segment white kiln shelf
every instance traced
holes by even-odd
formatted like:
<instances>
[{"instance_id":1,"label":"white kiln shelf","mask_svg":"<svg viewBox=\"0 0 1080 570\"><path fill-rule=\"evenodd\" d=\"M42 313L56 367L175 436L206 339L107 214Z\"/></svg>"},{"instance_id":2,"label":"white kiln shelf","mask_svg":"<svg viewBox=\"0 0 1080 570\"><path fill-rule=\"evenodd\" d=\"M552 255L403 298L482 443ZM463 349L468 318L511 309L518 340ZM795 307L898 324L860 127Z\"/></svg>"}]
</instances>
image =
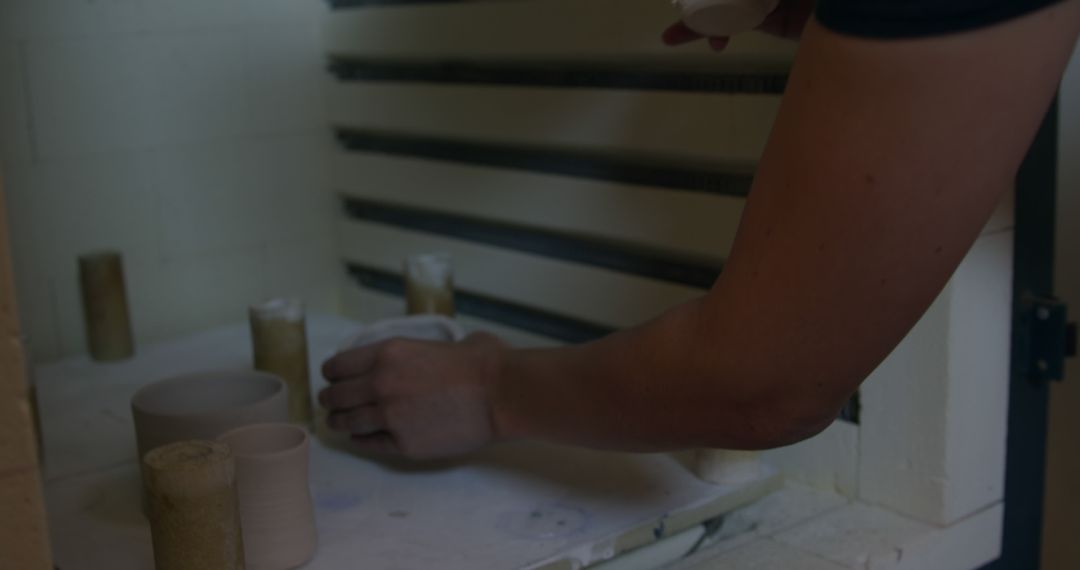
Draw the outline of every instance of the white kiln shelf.
<instances>
[{"instance_id":1,"label":"white kiln shelf","mask_svg":"<svg viewBox=\"0 0 1080 570\"><path fill-rule=\"evenodd\" d=\"M751 502L778 486L775 474L739 487L712 486L698 481L675 456L595 452L541 444L519 444L497 447L464 460L420 467L402 462L380 463L361 458L316 439L312 448L312 488L321 542L316 557L306 568L430 569L574 568L665 537ZM136 388L165 376L212 368L250 366L250 344L246 324L216 329L174 341L141 348L136 360L103 366L78 358L36 369L46 448L46 494L56 566L64 570L93 569L127 570L153 567L149 531L139 507L139 483L128 400ZM315 380L319 362L359 324L336 317L312 316L308 323Z\"/></svg>"}]
</instances>

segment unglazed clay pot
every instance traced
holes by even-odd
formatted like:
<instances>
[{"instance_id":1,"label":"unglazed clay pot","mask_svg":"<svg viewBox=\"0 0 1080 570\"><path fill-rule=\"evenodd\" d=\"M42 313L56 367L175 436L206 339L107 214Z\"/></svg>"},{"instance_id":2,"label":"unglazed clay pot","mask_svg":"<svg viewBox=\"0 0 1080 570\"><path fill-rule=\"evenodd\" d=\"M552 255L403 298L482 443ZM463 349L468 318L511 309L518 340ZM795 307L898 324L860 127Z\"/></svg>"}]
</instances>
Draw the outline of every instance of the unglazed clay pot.
<instances>
[{"instance_id":1,"label":"unglazed clay pot","mask_svg":"<svg viewBox=\"0 0 1080 570\"><path fill-rule=\"evenodd\" d=\"M148 510L156 570L243 570L245 566L235 481L235 464L228 447L223 443L211 441L183 441L156 448L147 453L142 461L145 495L148 500Z\"/></svg>"},{"instance_id":2,"label":"unglazed clay pot","mask_svg":"<svg viewBox=\"0 0 1080 570\"><path fill-rule=\"evenodd\" d=\"M297 567L309 561L316 550L317 536L312 502L308 482L309 454L309 437L304 429L291 424L272 423L247 426L224 433L218 439L231 449L236 464L237 490L247 570L284 570Z\"/></svg>"},{"instance_id":3,"label":"unglazed clay pot","mask_svg":"<svg viewBox=\"0 0 1080 570\"><path fill-rule=\"evenodd\" d=\"M196 439L213 440L227 430L250 424L288 420L288 396L285 384L279 377L267 373L248 370L214 371L170 378L144 387L136 392L131 401L140 461L149 450L176 441Z\"/></svg>"}]
</instances>

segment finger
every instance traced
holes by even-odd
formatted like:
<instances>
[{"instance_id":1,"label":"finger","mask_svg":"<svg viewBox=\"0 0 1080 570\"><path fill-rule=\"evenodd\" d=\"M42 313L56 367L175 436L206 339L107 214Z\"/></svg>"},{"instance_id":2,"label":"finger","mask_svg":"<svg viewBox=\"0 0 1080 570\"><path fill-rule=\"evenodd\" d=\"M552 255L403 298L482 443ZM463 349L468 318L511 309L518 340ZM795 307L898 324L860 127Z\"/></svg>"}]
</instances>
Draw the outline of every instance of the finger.
<instances>
[{"instance_id":1,"label":"finger","mask_svg":"<svg viewBox=\"0 0 1080 570\"><path fill-rule=\"evenodd\" d=\"M662 40L666 45L673 46L685 44L699 39L704 36L692 30L680 21L668 27L662 35Z\"/></svg>"},{"instance_id":2,"label":"finger","mask_svg":"<svg viewBox=\"0 0 1080 570\"><path fill-rule=\"evenodd\" d=\"M401 451L395 440L389 433L381 432L363 436L354 436L351 443L359 450L363 452L400 455Z\"/></svg>"},{"instance_id":3,"label":"finger","mask_svg":"<svg viewBox=\"0 0 1080 570\"><path fill-rule=\"evenodd\" d=\"M347 432L355 435L364 436L383 431L386 427L385 417L380 408L368 405L341 412L337 412L330 415L327 420L328 426L335 431Z\"/></svg>"},{"instance_id":4,"label":"finger","mask_svg":"<svg viewBox=\"0 0 1080 570\"><path fill-rule=\"evenodd\" d=\"M375 399L374 391L370 379L362 377L345 381L341 381L319 391L318 400L321 406L331 411L346 410L364 405L373 403Z\"/></svg>"},{"instance_id":5,"label":"finger","mask_svg":"<svg viewBox=\"0 0 1080 570\"><path fill-rule=\"evenodd\" d=\"M716 51L721 51L725 49L729 43L730 38L726 37L713 37L709 39L709 44L712 49Z\"/></svg>"},{"instance_id":6,"label":"finger","mask_svg":"<svg viewBox=\"0 0 1080 570\"><path fill-rule=\"evenodd\" d=\"M332 383L340 381L347 378L360 376L370 370L375 362L380 344L374 344L342 352L324 362L322 366L322 373L325 379Z\"/></svg>"}]
</instances>

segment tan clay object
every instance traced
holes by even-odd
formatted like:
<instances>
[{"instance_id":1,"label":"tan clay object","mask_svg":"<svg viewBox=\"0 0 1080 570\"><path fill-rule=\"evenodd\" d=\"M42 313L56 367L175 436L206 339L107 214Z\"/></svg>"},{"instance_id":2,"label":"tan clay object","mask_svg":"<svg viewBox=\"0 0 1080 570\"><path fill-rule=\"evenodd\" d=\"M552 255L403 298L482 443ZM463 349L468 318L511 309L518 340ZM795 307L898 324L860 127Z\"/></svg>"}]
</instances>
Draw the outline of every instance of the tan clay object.
<instances>
[{"instance_id":1,"label":"tan clay object","mask_svg":"<svg viewBox=\"0 0 1080 570\"><path fill-rule=\"evenodd\" d=\"M144 484L149 503L149 513L156 570L239 570L245 568L243 547L237 503L234 461L228 446L218 442L202 441L184 441L157 448L147 453L143 462Z\"/></svg>"},{"instance_id":2,"label":"tan clay object","mask_svg":"<svg viewBox=\"0 0 1080 570\"><path fill-rule=\"evenodd\" d=\"M214 440L222 433L233 428L256 423L287 421L287 392L283 381L274 375L257 371L239 370L235 371L215 371L170 378L144 387L136 392L131 401L139 456L159 446L178 441L192 439Z\"/></svg>"},{"instance_id":3,"label":"tan clay object","mask_svg":"<svg viewBox=\"0 0 1080 570\"><path fill-rule=\"evenodd\" d=\"M313 507L308 484L309 452L309 437L305 430L295 425L277 423L246 426L221 435L219 440L229 446L235 459L237 475L239 506L244 538L245 554L248 570L284 570L297 567L309 561L316 550L317 538Z\"/></svg>"},{"instance_id":4,"label":"tan clay object","mask_svg":"<svg viewBox=\"0 0 1080 570\"><path fill-rule=\"evenodd\" d=\"M453 278L450 257L444 254L422 254L408 257L404 263L407 313L411 315L428 314L437 314L451 317L455 315Z\"/></svg>"},{"instance_id":5,"label":"tan clay object","mask_svg":"<svg viewBox=\"0 0 1080 570\"><path fill-rule=\"evenodd\" d=\"M102 252L80 256L78 260L82 298L88 345L91 357L97 361L114 361L129 358L135 353L129 316L121 254L113 252Z\"/></svg>"},{"instance_id":6,"label":"tan clay object","mask_svg":"<svg viewBox=\"0 0 1080 570\"><path fill-rule=\"evenodd\" d=\"M695 453L694 462L694 470L697 477L706 482L722 485L734 485L747 483L761 478L764 473L760 458L760 452L754 451L721 450L709 449L700 449Z\"/></svg>"},{"instance_id":7,"label":"tan clay object","mask_svg":"<svg viewBox=\"0 0 1080 570\"><path fill-rule=\"evenodd\" d=\"M284 379L288 387L289 417L292 422L311 422L312 408L310 392L309 363L304 310L302 303L296 300L276 299L250 308L250 323L253 346L254 365L256 369L274 374Z\"/></svg>"}]
</instances>

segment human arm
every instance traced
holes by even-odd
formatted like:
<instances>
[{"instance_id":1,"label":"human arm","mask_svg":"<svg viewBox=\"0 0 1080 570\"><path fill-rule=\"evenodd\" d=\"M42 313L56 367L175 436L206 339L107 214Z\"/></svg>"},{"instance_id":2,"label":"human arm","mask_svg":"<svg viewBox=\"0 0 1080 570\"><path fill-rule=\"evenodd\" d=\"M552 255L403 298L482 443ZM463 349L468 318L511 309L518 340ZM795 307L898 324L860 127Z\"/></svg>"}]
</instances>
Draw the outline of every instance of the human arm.
<instances>
[{"instance_id":1,"label":"human arm","mask_svg":"<svg viewBox=\"0 0 1080 570\"><path fill-rule=\"evenodd\" d=\"M809 437L833 421L839 408L903 337L938 294L1013 181L1017 169L1049 103L1080 30L1080 2L1073 0L997 26L954 35L910 40L871 40L839 35L811 22L805 33L785 97L761 162L736 240L723 273L709 293L646 324L585 345L546 350L511 350L482 337L459 347L399 341L342 355L327 363L325 374L336 384L320 399L335 412L331 424L359 435L358 445L424 457L464 452L495 439L535 438L602 448L656 450L695 447L758 448L779 446Z\"/></svg>"}]
</instances>

